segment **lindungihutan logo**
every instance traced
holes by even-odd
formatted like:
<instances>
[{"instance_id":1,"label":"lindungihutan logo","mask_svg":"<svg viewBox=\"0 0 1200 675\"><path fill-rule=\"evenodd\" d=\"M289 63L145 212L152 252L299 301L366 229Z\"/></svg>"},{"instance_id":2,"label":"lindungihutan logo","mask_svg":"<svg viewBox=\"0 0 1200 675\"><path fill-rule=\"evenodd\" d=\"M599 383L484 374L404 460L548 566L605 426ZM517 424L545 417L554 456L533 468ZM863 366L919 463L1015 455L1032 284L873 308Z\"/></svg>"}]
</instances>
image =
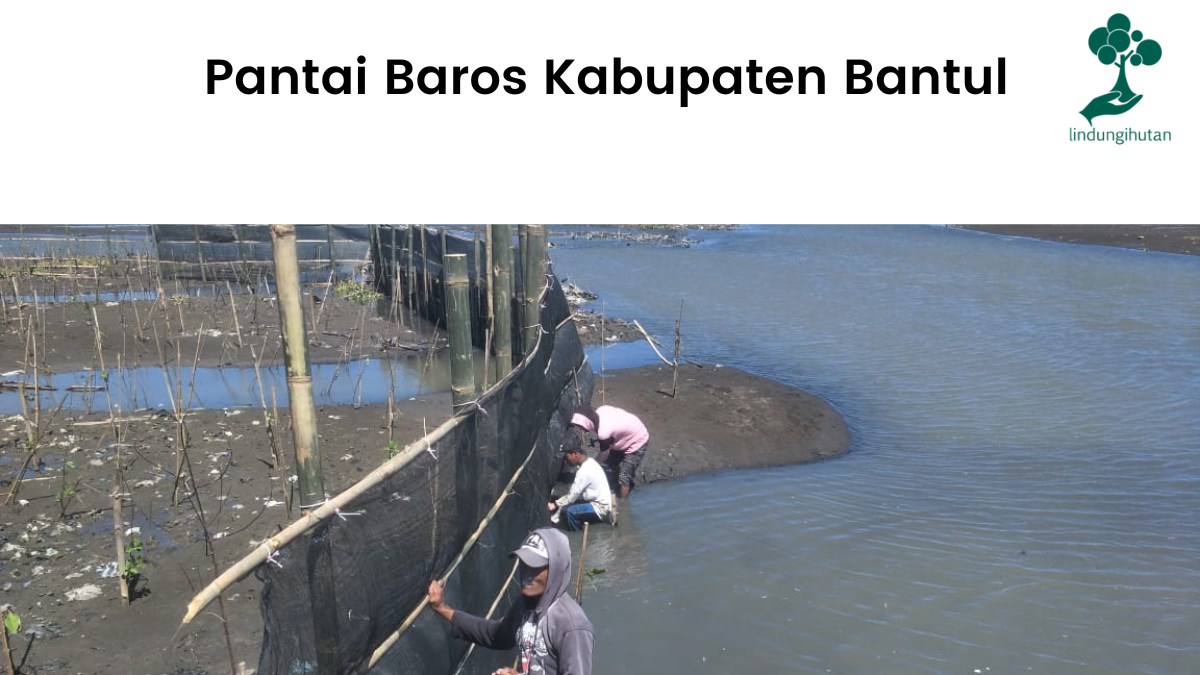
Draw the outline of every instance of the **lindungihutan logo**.
<instances>
[{"instance_id":1,"label":"lindungihutan logo","mask_svg":"<svg viewBox=\"0 0 1200 675\"><path fill-rule=\"evenodd\" d=\"M1115 83L1108 92L1093 99L1080 112L1091 125L1094 118L1104 115L1118 115L1132 110L1143 98L1142 94L1135 94L1130 86L1127 75L1127 66L1151 66L1159 62L1162 56L1162 48L1156 40L1145 39L1141 30L1131 30L1131 21L1125 14L1116 13L1109 18L1106 26L1097 28L1089 35L1088 46L1102 65L1118 67L1118 75Z\"/></svg>"}]
</instances>

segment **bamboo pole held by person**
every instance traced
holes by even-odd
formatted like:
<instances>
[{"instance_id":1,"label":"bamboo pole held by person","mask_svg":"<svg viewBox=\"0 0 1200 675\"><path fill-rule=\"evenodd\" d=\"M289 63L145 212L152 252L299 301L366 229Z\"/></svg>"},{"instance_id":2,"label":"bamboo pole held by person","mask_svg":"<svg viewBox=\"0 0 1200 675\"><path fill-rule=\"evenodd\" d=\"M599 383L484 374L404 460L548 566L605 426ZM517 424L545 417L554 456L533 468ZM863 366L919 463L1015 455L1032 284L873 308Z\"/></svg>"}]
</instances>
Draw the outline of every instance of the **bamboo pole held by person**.
<instances>
[{"instance_id":1,"label":"bamboo pole held by person","mask_svg":"<svg viewBox=\"0 0 1200 675\"><path fill-rule=\"evenodd\" d=\"M301 508L305 511L325 500L317 436L316 416L307 349L307 339L301 302L295 230L294 225L272 225L270 229L273 245L277 291L283 345L285 354L289 402L293 419L293 434L296 458L296 468L301 496Z\"/></svg>"},{"instance_id":2,"label":"bamboo pole held by person","mask_svg":"<svg viewBox=\"0 0 1200 675\"><path fill-rule=\"evenodd\" d=\"M456 413L475 399L475 391L472 352L470 306L470 285L465 254L443 255L443 283L451 361L451 385L454 409Z\"/></svg>"}]
</instances>

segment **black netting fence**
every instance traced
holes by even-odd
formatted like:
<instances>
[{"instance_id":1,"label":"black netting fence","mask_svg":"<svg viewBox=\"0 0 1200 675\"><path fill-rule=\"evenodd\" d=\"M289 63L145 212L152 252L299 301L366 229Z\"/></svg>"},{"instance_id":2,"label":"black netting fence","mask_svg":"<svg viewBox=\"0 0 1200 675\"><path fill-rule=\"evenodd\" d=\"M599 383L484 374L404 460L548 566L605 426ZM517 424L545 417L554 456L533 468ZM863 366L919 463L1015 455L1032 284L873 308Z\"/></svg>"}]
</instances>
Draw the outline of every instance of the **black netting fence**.
<instances>
[{"instance_id":1,"label":"black netting fence","mask_svg":"<svg viewBox=\"0 0 1200 675\"><path fill-rule=\"evenodd\" d=\"M151 225L150 230L162 277L210 280L227 279L249 281L272 274L273 248L268 225L225 224L221 225ZM311 279L330 271L337 277L356 277L370 261L372 227L367 225L295 225L297 257L303 273Z\"/></svg>"},{"instance_id":2,"label":"black netting fence","mask_svg":"<svg viewBox=\"0 0 1200 675\"><path fill-rule=\"evenodd\" d=\"M419 612L429 581L447 574L446 589L456 608L485 616L499 597L496 613L503 613L514 598L508 579L514 565L507 555L530 529L548 521L545 504L562 462L555 454L576 404L590 399L593 383L563 290L551 274L540 298L540 337L515 371L479 398L478 403L406 449L398 459L404 467L345 505L336 515L280 549L257 572L263 583L264 644L259 670L263 675L324 675L350 673L488 673L511 662L511 655L476 649L450 637L448 623L430 611ZM446 237L447 247L474 246L473 242ZM391 644L372 666L373 655L385 644ZM416 619L396 636L410 615ZM385 253L382 262L395 261Z\"/></svg>"}]
</instances>

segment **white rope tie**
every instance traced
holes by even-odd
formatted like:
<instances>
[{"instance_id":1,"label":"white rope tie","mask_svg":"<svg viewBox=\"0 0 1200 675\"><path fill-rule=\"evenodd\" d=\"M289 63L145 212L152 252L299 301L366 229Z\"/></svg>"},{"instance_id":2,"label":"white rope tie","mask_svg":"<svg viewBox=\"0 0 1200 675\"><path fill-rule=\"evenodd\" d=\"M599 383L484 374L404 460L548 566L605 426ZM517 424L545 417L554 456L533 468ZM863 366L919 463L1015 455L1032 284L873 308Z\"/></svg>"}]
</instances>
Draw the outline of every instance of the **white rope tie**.
<instances>
[{"instance_id":1,"label":"white rope tie","mask_svg":"<svg viewBox=\"0 0 1200 675\"><path fill-rule=\"evenodd\" d=\"M365 514L365 510L353 511L354 512L346 511L342 511L339 509L335 509L335 515L345 521L347 520L347 516L359 516Z\"/></svg>"}]
</instances>

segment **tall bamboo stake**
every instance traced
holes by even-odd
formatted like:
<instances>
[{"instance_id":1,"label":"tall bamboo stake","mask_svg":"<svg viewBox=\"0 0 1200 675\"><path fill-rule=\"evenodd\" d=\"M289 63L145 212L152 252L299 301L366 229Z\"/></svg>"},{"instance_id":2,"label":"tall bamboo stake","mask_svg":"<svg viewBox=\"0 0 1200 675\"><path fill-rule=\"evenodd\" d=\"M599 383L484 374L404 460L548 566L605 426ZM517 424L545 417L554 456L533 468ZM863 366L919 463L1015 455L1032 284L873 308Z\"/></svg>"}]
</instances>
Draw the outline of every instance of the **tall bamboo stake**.
<instances>
[{"instance_id":1,"label":"tall bamboo stake","mask_svg":"<svg viewBox=\"0 0 1200 675\"><path fill-rule=\"evenodd\" d=\"M278 303L286 365L289 400L292 414L297 473L301 495L301 509L307 510L324 501L324 492L319 453L315 409L307 349L307 340L301 303L295 229L293 225L277 225L270 228L273 245Z\"/></svg>"},{"instance_id":2,"label":"tall bamboo stake","mask_svg":"<svg viewBox=\"0 0 1200 675\"><path fill-rule=\"evenodd\" d=\"M516 298L516 315L520 327L515 338L519 352L523 355L528 354L530 350L528 325L525 321L527 302L529 292L527 283L530 266L529 262L528 225L521 223L518 227L518 259L520 279L519 288L515 290L514 294Z\"/></svg>"},{"instance_id":3,"label":"tall bamboo stake","mask_svg":"<svg viewBox=\"0 0 1200 675\"><path fill-rule=\"evenodd\" d=\"M542 290L545 285L546 259L546 233L544 225L528 225L528 274L526 278L527 288L525 302L525 323L527 335L526 353L531 351L537 340L540 329L540 306Z\"/></svg>"},{"instance_id":4,"label":"tall bamboo stake","mask_svg":"<svg viewBox=\"0 0 1200 675\"><path fill-rule=\"evenodd\" d=\"M502 379L512 370L512 326L511 279L513 258L511 229L509 225L490 225L489 242L493 259L492 276L492 312L494 324L494 350L496 362L496 381Z\"/></svg>"},{"instance_id":5,"label":"tall bamboo stake","mask_svg":"<svg viewBox=\"0 0 1200 675\"><path fill-rule=\"evenodd\" d=\"M451 384L455 413L474 400L475 395L470 320L470 291L465 254L443 255L443 284L451 358Z\"/></svg>"}]
</instances>

